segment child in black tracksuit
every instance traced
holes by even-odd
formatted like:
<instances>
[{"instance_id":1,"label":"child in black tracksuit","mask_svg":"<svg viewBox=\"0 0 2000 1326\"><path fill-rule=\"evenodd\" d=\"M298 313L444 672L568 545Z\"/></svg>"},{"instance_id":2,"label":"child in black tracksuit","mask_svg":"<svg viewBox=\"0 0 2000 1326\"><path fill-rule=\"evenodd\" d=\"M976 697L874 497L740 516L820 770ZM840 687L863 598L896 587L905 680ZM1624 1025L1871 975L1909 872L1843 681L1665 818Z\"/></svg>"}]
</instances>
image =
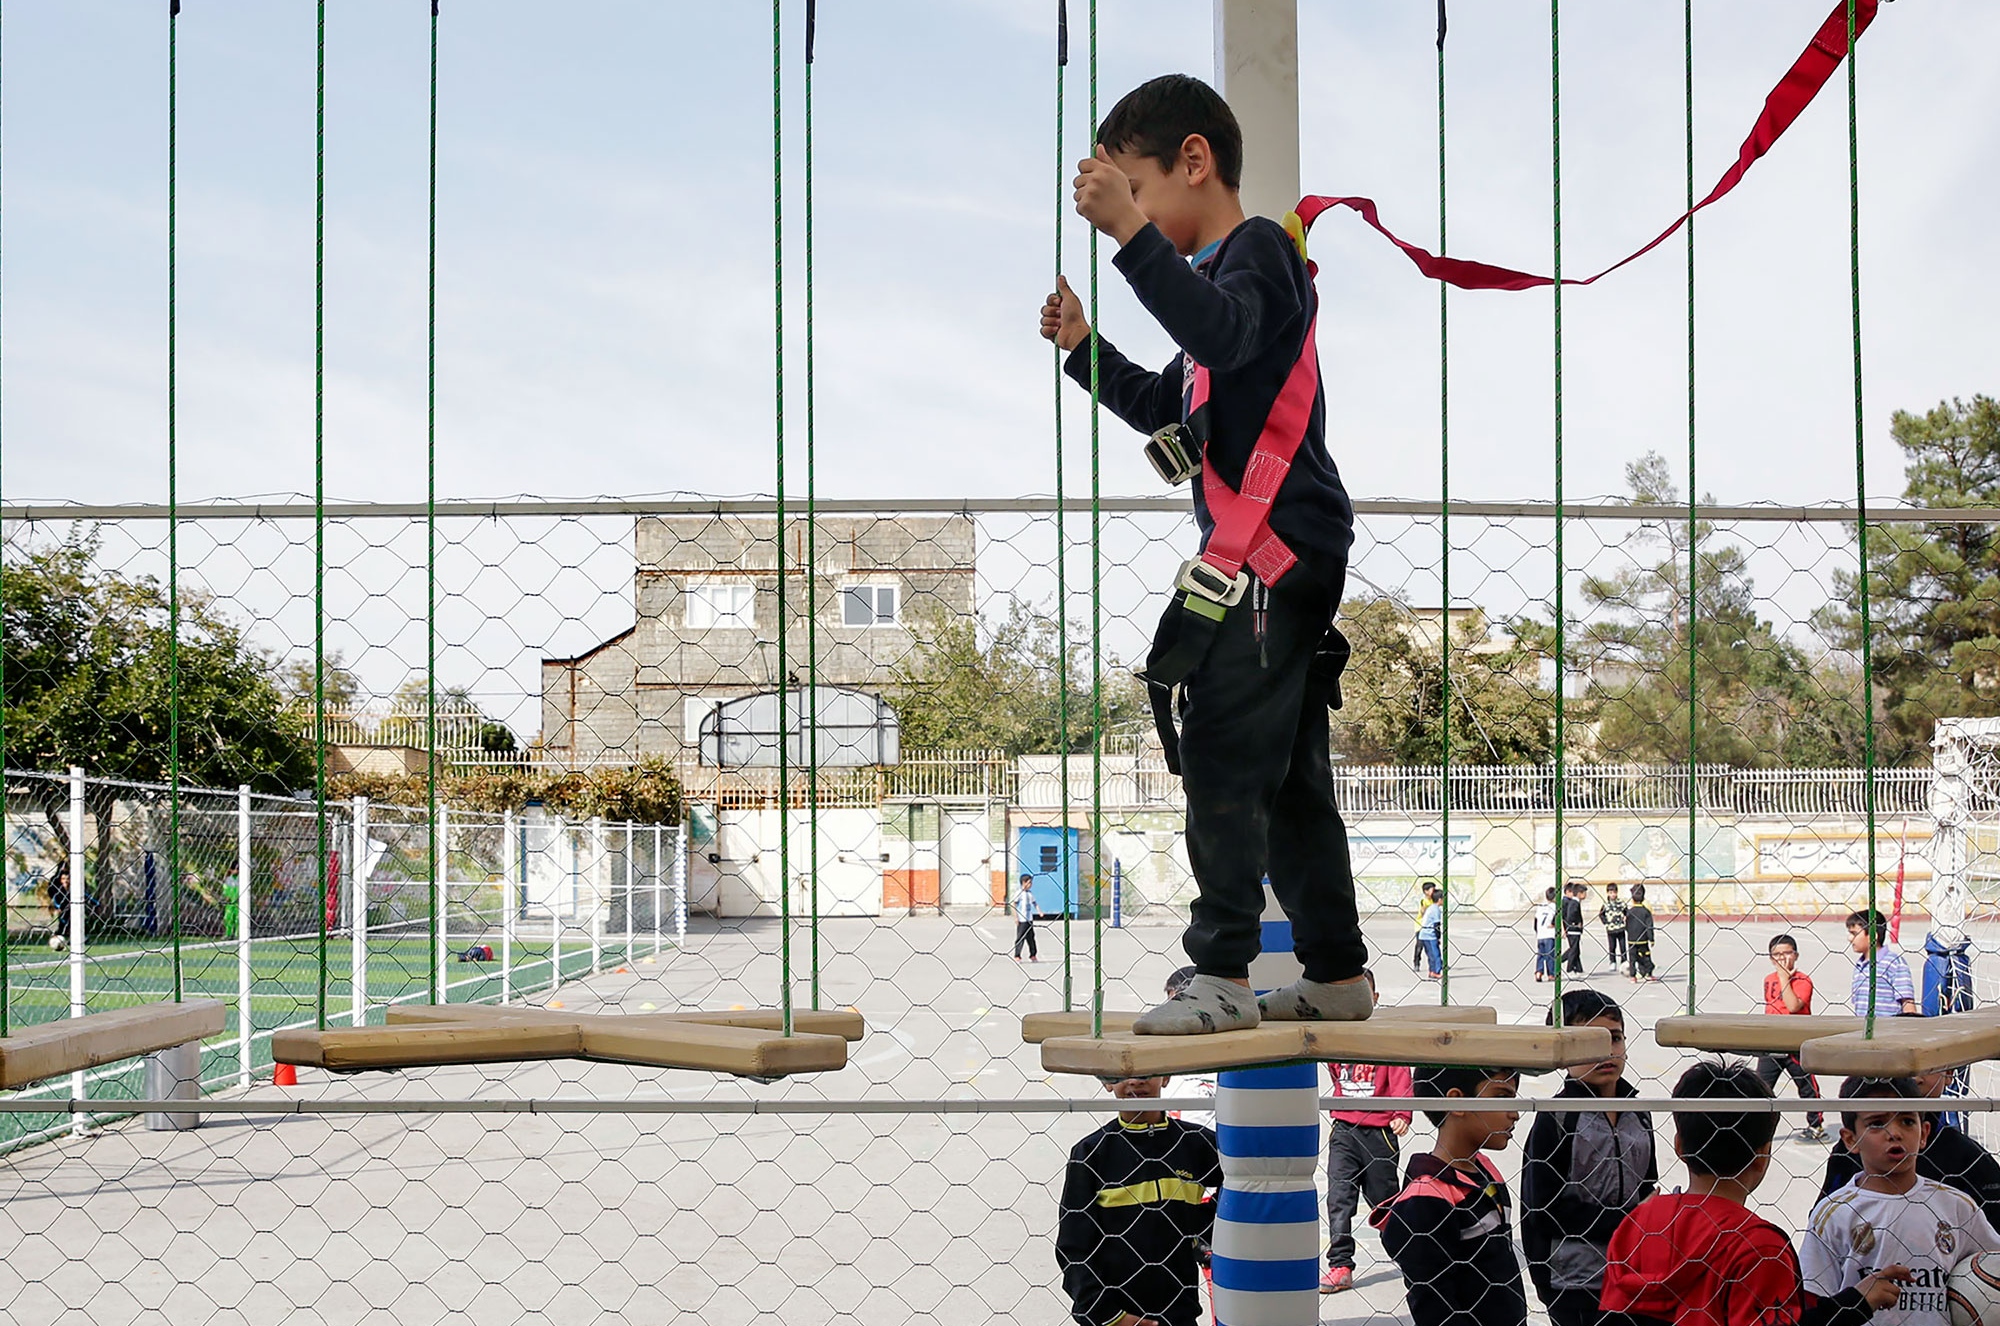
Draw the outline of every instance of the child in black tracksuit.
<instances>
[{"instance_id":1,"label":"child in black tracksuit","mask_svg":"<svg viewBox=\"0 0 2000 1326\"><path fill-rule=\"evenodd\" d=\"M1165 1326L1194 1326L1200 1317L1199 1270L1212 1231L1215 1208L1210 1192L1223 1182L1215 1131L1154 1111L1126 1111L1075 1144L1066 1169L1055 1243L1056 1257L1078 1326L1107 1326L1147 1319ZM1120 1099L1157 1099L1168 1079L1160 1077L1106 1083Z\"/></svg>"},{"instance_id":2,"label":"child in black tracksuit","mask_svg":"<svg viewBox=\"0 0 2000 1326\"><path fill-rule=\"evenodd\" d=\"M1178 761L1187 799L1186 844L1199 890L1183 945L1198 974L1178 996L1141 1017L1134 1030L1154 1034L1193 1034L1253 1027L1261 1018L1362 1019L1372 1010L1345 829L1334 802L1328 750L1329 717L1347 647L1333 627L1353 536L1352 505L1324 445L1324 391L1309 381L1310 408L1274 411L1289 380L1316 361L1310 336L1319 304L1301 249L1276 221L1244 215L1240 201L1241 133L1226 103L1200 80L1178 75L1154 79L1123 98L1099 127L1096 156L1078 165L1077 211L1119 245L1112 264L1182 351L1157 374L1130 361L1092 331L1066 280L1043 304L1042 334L1068 353L1064 371L1088 388L1094 343L1102 404L1142 433L1181 426L1184 446L1201 457L1190 484L1205 556L1229 561L1226 514L1259 505L1239 497L1252 470L1276 488L1237 583L1240 601L1227 605L1187 587L1185 577L1227 576L1197 558L1171 596L1147 673L1163 712L1178 689ZM1291 924L1304 979L1258 1001L1248 991L1248 963L1260 954L1265 873ZM1282 420L1297 448L1287 469L1258 444L1266 426ZM1169 712L1160 724L1171 762L1176 752Z\"/></svg>"},{"instance_id":3,"label":"child in black tracksuit","mask_svg":"<svg viewBox=\"0 0 2000 1326\"><path fill-rule=\"evenodd\" d=\"M1628 948L1628 973L1635 984L1654 979L1654 958L1655 922L1653 913L1645 901L1646 893L1644 884L1634 884L1631 889L1631 901L1627 908L1626 929Z\"/></svg>"},{"instance_id":4,"label":"child in black tracksuit","mask_svg":"<svg viewBox=\"0 0 2000 1326\"><path fill-rule=\"evenodd\" d=\"M1520 1267L1510 1234L1508 1192L1498 1170L1482 1152L1506 1147L1518 1114L1478 1110L1477 1097L1517 1095L1519 1078L1512 1070L1431 1066L1416 1070L1415 1095L1448 1098L1452 1109L1425 1112L1438 1128L1437 1149L1409 1161L1406 1186L1391 1201L1375 1208L1369 1219L1404 1277L1407 1304L1414 1326L1527 1326L1527 1308Z\"/></svg>"},{"instance_id":5,"label":"child in black tracksuit","mask_svg":"<svg viewBox=\"0 0 2000 1326\"><path fill-rule=\"evenodd\" d=\"M1630 1318L1602 1312L1599 1305L1609 1243L1626 1216L1658 1188L1658 1170L1651 1116L1640 1111L1539 1114L1528 1136L1520 1179L1522 1245L1533 1284L1553 1326L1629 1326ZM1622 1074L1626 1059L1623 1014L1616 1002L1591 989L1567 991L1561 1000L1564 1027L1601 1027L1612 1035L1613 1055L1596 1064L1571 1069L1558 1097L1595 1097L1613 1101L1638 1094Z\"/></svg>"}]
</instances>

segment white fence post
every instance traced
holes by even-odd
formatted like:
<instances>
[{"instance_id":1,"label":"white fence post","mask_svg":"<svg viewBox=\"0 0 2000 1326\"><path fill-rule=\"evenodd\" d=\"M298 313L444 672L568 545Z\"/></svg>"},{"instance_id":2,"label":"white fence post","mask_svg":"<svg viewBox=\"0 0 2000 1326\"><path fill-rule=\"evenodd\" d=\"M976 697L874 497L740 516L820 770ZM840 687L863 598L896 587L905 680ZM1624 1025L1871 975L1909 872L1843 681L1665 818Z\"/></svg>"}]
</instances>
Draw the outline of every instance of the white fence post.
<instances>
[{"instance_id":1,"label":"white fence post","mask_svg":"<svg viewBox=\"0 0 2000 1326\"><path fill-rule=\"evenodd\" d=\"M676 839L674 873L675 877L675 932L677 947L685 949L687 920L687 870L688 826L685 821L676 827Z\"/></svg>"},{"instance_id":2,"label":"white fence post","mask_svg":"<svg viewBox=\"0 0 2000 1326\"><path fill-rule=\"evenodd\" d=\"M581 906L580 850L576 828L564 818L563 823L563 835L568 848L571 901L570 916L575 920ZM551 906L551 916L553 936L551 990L560 985L562 979L561 952L563 927L556 907Z\"/></svg>"},{"instance_id":3,"label":"white fence post","mask_svg":"<svg viewBox=\"0 0 2000 1326\"><path fill-rule=\"evenodd\" d=\"M499 1001L503 1006L511 1002L511 966L514 928L514 914L518 888L514 866L517 847L517 833L513 811L503 812L500 895L501 923L501 985ZM521 864L525 874L525 852Z\"/></svg>"},{"instance_id":4,"label":"white fence post","mask_svg":"<svg viewBox=\"0 0 2000 1326\"><path fill-rule=\"evenodd\" d=\"M237 790L237 931L239 1085L246 1089L251 1085L254 1018L251 989L252 985L251 941L252 929L252 875L250 787L240 784Z\"/></svg>"},{"instance_id":5,"label":"white fence post","mask_svg":"<svg viewBox=\"0 0 2000 1326\"><path fill-rule=\"evenodd\" d=\"M624 914L624 945L623 962L629 966L633 961L635 878L634 836L632 823L628 821L624 826L625 848L625 866L623 874Z\"/></svg>"},{"instance_id":6,"label":"white fence post","mask_svg":"<svg viewBox=\"0 0 2000 1326\"><path fill-rule=\"evenodd\" d=\"M591 837L591 871L592 901L590 931L590 959L589 972L594 975L602 968L602 937L604 914L607 857L602 816L593 816L589 825Z\"/></svg>"},{"instance_id":7,"label":"white fence post","mask_svg":"<svg viewBox=\"0 0 2000 1326\"><path fill-rule=\"evenodd\" d=\"M665 873L663 855L663 839L662 826L655 822L653 826L652 876L653 880L653 905L652 909L653 953L656 957L660 953L663 930L662 921L662 911L665 900Z\"/></svg>"},{"instance_id":8,"label":"white fence post","mask_svg":"<svg viewBox=\"0 0 2000 1326\"><path fill-rule=\"evenodd\" d=\"M437 807L437 850L432 861L433 888L436 934L432 956L437 977L433 998L436 1003L449 1003L449 983L447 963L449 916L449 895L448 891L450 820L448 808L440 802Z\"/></svg>"},{"instance_id":9,"label":"white fence post","mask_svg":"<svg viewBox=\"0 0 2000 1326\"><path fill-rule=\"evenodd\" d=\"M85 798L85 775L80 765L69 768L69 836L70 840L68 968L72 1017L83 1017L87 1011L85 984L86 901L89 893L84 844ZM72 1098L81 1099L85 1096L86 1078L83 1071L71 1075ZM72 1127L72 1134L81 1135L85 1130L85 1117L78 1113Z\"/></svg>"},{"instance_id":10,"label":"white fence post","mask_svg":"<svg viewBox=\"0 0 2000 1326\"><path fill-rule=\"evenodd\" d=\"M352 840L349 875L350 879L351 978L351 1021L356 1028L365 1025L367 997L367 883L368 803L364 796L352 798L351 824Z\"/></svg>"}]
</instances>

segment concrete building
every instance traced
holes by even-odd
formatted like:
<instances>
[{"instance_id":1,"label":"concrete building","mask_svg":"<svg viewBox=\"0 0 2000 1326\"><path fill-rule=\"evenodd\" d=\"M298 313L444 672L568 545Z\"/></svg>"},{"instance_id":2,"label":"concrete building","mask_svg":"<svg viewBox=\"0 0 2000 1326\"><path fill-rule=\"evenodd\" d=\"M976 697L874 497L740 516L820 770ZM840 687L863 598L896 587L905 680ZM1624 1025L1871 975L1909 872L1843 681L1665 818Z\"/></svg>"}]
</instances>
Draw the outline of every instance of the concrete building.
<instances>
[{"instance_id":1,"label":"concrete building","mask_svg":"<svg viewBox=\"0 0 2000 1326\"><path fill-rule=\"evenodd\" d=\"M631 760L650 755L693 759L702 719L721 701L778 688L777 523L774 518L707 513L638 518L634 531L634 626L574 657L542 661L542 746L547 757L585 762ZM879 690L912 658L924 620L973 614L976 530L970 515L820 515L814 532L820 684ZM807 676L807 523L786 520L785 668L799 685Z\"/></svg>"}]
</instances>

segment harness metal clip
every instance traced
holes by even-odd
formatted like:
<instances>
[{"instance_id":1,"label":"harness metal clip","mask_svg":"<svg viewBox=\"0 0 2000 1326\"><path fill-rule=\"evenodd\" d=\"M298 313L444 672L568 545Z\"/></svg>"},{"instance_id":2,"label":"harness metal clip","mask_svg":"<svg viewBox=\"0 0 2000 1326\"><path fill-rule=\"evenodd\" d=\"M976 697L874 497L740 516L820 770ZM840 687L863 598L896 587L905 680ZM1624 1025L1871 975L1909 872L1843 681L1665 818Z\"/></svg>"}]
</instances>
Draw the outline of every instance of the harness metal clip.
<instances>
[{"instance_id":1,"label":"harness metal clip","mask_svg":"<svg viewBox=\"0 0 2000 1326\"><path fill-rule=\"evenodd\" d=\"M1201 469L1200 449L1187 425L1177 422L1163 427L1152 434L1144 445L1144 454L1151 465L1165 482L1176 486L1194 477Z\"/></svg>"},{"instance_id":2,"label":"harness metal clip","mask_svg":"<svg viewBox=\"0 0 2000 1326\"><path fill-rule=\"evenodd\" d=\"M1207 563L1199 556L1184 562L1176 579L1176 587L1209 602L1225 608L1234 606L1243 598L1253 580L1247 571L1239 571L1232 581L1222 571Z\"/></svg>"}]
</instances>

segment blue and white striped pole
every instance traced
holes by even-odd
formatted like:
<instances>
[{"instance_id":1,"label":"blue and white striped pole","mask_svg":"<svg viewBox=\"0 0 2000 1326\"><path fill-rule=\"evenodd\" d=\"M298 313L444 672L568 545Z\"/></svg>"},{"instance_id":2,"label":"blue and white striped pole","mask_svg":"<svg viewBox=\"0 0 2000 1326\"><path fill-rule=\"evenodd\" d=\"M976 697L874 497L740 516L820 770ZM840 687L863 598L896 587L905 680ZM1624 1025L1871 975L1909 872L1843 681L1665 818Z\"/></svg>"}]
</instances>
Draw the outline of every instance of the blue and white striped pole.
<instances>
[{"instance_id":1,"label":"blue and white striped pole","mask_svg":"<svg viewBox=\"0 0 2000 1326\"><path fill-rule=\"evenodd\" d=\"M1216 1326L1316 1326L1319 1319L1319 1202L1315 1179L1321 1136L1317 1064L1303 1063L1272 1068L1223 1072L1218 1079L1215 1109L1224 1182L1218 1198L1211 1262ZM1261 956L1251 966L1251 983L1259 992L1277 988L1294 981L1301 972L1293 952L1291 926L1266 884Z\"/></svg>"}]
</instances>

